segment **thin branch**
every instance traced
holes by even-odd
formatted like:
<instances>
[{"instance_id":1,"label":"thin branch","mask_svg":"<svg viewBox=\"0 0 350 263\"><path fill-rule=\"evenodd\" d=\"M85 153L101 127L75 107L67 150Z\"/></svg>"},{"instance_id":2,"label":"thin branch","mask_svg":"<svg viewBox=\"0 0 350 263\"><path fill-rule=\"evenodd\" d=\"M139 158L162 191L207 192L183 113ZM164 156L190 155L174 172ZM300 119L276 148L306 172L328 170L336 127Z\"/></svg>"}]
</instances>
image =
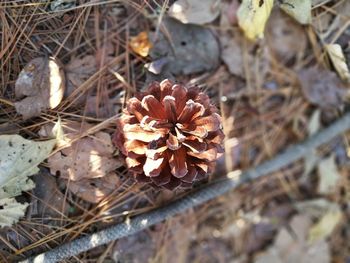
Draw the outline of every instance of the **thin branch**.
<instances>
[{"instance_id":1,"label":"thin branch","mask_svg":"<svg viewBox=\"0 0 350 263\"><path fill-rule=\"evenodd\" d=\"M197 206L237 188L243 184L262 177L279 170L309 154L318 147L350 129L350 113L347 114L332 124L332 125L301 143L291 147L271 160L266 162L239 175L238 178L233 178L233 174L228 174L227 178L207 185L202 188L190 193L184 197L171 203L166 206L154 210L134 217L127 222L117 224L106 229L73 241L58 247L52 250L21 262L23 263L34 262L43 262L47 263L56 262L72 256L123 237L131 235L160 222L175 215L183 212L190 208Z\"/></svg>"}]
</instances>

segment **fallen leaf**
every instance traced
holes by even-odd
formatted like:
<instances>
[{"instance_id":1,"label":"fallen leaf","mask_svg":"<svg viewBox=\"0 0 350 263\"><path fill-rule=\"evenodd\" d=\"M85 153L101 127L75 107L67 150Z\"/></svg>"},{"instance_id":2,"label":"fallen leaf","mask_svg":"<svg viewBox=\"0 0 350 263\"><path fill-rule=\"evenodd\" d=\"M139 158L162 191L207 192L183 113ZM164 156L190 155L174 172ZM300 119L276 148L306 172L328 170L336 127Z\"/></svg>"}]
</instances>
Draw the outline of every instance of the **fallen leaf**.
<instances>
[{"instance_id":1,"label":"fallen leaf","mask_svg":"<svg viewBox=\"0 0 350 263\"><path fill-rule=\"evenodd\" d=\"M157 256L161 257L159 262L167 262L171 263L182 262L186 262L186 260L188 253L191 248L191 242L193 237L196 233L196 221L191 220L191 218L195 218L196 216L193 209L189 209L186 214L176 216L169 219L165 224L165 226L168 226L168 232L167 234L168 238L168 242L164 242L162 245L162 249L165 253L158 252ZM158 236L156 232L153 238L156 240Z\"/></svg>"},{"instance_id":2,"label":"fallen leaf","mask_svg":"<svg viewBox=\"0 0 350 263\"><path fill-rule=\"evenodd\" d=\"M233 29L227 32L222 32L220 36L221 52L221 58L227 66L230 72L231 73L242 78L250 77L253 84L257 75L263 78L267 73L270 67L269 60L268 61L269 53L266 45L259 45L258 43L248 42L239 30ZM249 65L249 67L244 67L244 65ZM251 70L247 73L246 70Z\"/></svg>"},{"instance_id":3,"label":"fallen leaf","mask_svg":"<svg viewBox=\"0 0 350 263\"><path fill-rule=\"evenodd\" d=\"M308 132L308 136L314 135L316 133L320 130L321 124L320 119L321 115L321 111L319 109L315 109L310 118L310 120L307 128Z\"/></svg>"},{"instance_id":4,"label":"fallen leaf","mask_svg":"<svg viewBox=\"0 0 350 263\"><path fill-rule=\"evenodd\" d=\"M98 92L98 95L93 95L96 91L95 84L90 85L86 89L79 89L85 82L94 83L94 81L90 82L90 78L98 71L98 67L107 63L116 58L112 56L113 48L106 44L104 47L97 50L96 55L97 56L87 55L81 58L74 58L69 62L65 68L67 79L67 86L65 96L67 101L69 101L76 106L84 104L86 108L81 107L84 111L83 115L100 118L107 118L116 115L120 108L121 102L121 97L123 96L123 92L113 92L112 96L110 91ZM111 71L117 70L117 66L112 66ZM108 84L102 82L104 86ZM85 92L88 90L92 92Z\"/></svg>"},{"instance_id":5,"label":"fallen leaf","mask_svg":"<svg viewBox=\"0 0 350 263\"><path fill-rule=\"evenodd\" d=\"M35 183L35 187L32 193L33 193L32 200L36 201L35 205L32 209L32 214L36 216L40 216L42 218L52 218L56 219L68 214L70 206L66 199L65 195L59 190L58 185L55 178L45 169L45 170L33 176L33 179ZM49 224L53 224L57 223L55 219ZM33 201L31 205L34 203Z\"/></svg>"},{"instance_id":6,"label":"fallen leaf","mask_svg":"<svg viewBox=\"0 0 350 263\"><path fill-rule=\"evenodd\" d=\"M311 245L307 244L306 236L312 222L308 216L304 215L296 215L291 219L290 227L295 235L293 235L284 228L279 231L273 245L263 253L256 255L254 262L257 263L293 263L297 262L302 263L310 263L314 262L323 263L330 263L330 249L328 243L324 240L316 242Z\"/></svg>"},{"instance_id":7,"label":"fallen leaf","mask_svg":"<svg viewBox=\"0 0 350 263\"><path fill-rule=\"evenodd\" d=\"M345 86L335 73L328 70L323 69L315 67L304 69L298 74L303 94L308 101L313 104L318 106L323 109L336 108L340 107L343 103L346 96L346 90Z\"/></svg>"},{"instance_id":8,"label":"fallen leaf","mask_svg":"<svg viewBox=\"0 0 350 263\"><path fill-rule=\"evenodd\" d=\"M22 115L24 120L32 117L39 116L41 112L47 109L52 109L58 106L63 97L65 88L65 76L62 68L57 60L51 57L49 58L44 58L40 57L32 60L28 63L20 73L16 81L15 88L15 97L21 101L15 102L16 111Z\"/></svg>"},{"instance_id":9,"label":"fallen leaf","mask_svg":"<svg viewBox=\"0 0 350 263\"><path fill-rule=\"evenodd\" d=\"M246 37L251 40L255 40L259 38L263 38L264 34L265 25L270 15L273 5L274 0L243 0L237 12L238 23L241 28L244 32Z\"/></svg>"},{"instance_id":10,"label":"fallen leaf","mask_svg":"<svg viewBox=\"0 0 350 263\"><path fill-rule=\"evenodd\" d=\"M67 139L70 146L65 148L49 157L48 161L51 173L55 175L58 171L61 178L68 179L74 181L78 181L83 179L87 179L103 177L122 165L113 155L114 149L109 133L99 132L89 137L81 138L75 142L70 143L69 141L78 135L80 130L77 130L79 132L72 133L65 132L65 135Z\"/></svg>"},{"instance_id":11,"label":"fallen leaf","mask_svg":"<svg viewBox=\"0 0 350 263\"><path fill-rule=\"evenodd\" d=\"M342 216L342 213L339 204L332 202L322 198L318 198L320 199L316 199L297 203L296 208L299 212L308 216L313 219L317 219L317 221L309 230L305 232L308 236L308 244L313 244L325 239L331 234L336 226L339 222Z\"/></svg>"},{"instance_id":12,"label":"fallen leaf","mask_svg":"<svg viewBox=\"0 0 350 263\"><path fill-rule=\"evenodd\" d=\"M24 216L26 209L28 205L27 203L23 204L18 203L14 198L2 198L4 199L0 199L0 227L10 226L17 222L20 218Z\"/></svg>"},{"instance_id":13,"label":"fallen leaf","mask_svg":"<svg viewBox=\"0 0 350 263\"><path fill-rule=\"evenodd\" d=\"M120 180L114 172L114 170L122 165L122 162L117 159L114 155L114 148L109 134L104 132L98 132L88 137L79 138L82 131L92 127L89 123L65 122L61 126L50 124L44 125L39 132L40 135L45 137L50 136L54 136L53 130L56 127L60 134L64 133L63 139L59 140L59 145L62 149L48 158L48 163L52 174L59 174L61 179L65 182L69 190L84 200L95 204L120 186Z\"/></svg>"},{"instance_id":14,"label":"fallen leaf","mask_svg":"<svg viewBox=\"0 0 350 263\"><path fill-rule=\"evenodd\" d=\"M97 203L99 202L114 191L115 191L120 187L122 183L120 179L116 174L112 172L100 178L82 179L78 181L70 181L64 180L67 186L70 191L82 199L88 202L93 203Z\"/></svg>"},{"instance_id":15,"label":"fallen leaf","mask_svg":"<svg viewBox=\"0 0 350 263\"><path fill-rule=\"evenodd\" d=\"M133 37L131 37L129 44L132 50L137 54L143 57L147 57L151 48L152 48L152 44L149 39L148 34L147 32L143 31L144 32L140 32L137 36Z\"/></svg>"},{"instance_id":16,"label":"fallen leaf","mask_svg":"<svg viewBox=\"0 0 350 263\"><path fill-rule=\"evenodd\" d=\"M348 82L350 82L350 72L342 49L340 45L338 44L329 44L324 46L332 62L334 67L342 80Z\"/></svg>"},{"instance_id":17,"label":"fallen leaf","mask_svg":"<svg viewBox=\"0 0 350 263\"><path fill-rule=\"evenodd\" d=\"M31 190L34 186L32 181L28 179L28 176L35 174L39 171L38 165L49 156L57 140L42 141L38 142L27 140L18 135L0 135L0 199L3 198L13 197L18 195L23 191Z\"/></svg>"},{"instance_id":18,"label":"fallen leaf","mask_svg":"<svg viewBox=\"0 0 350 263\"><path fill-rule=\"evenodd\" d=\"M306 201L296 203L295 207L300 213L305 214L313 218L320 218L325 214L326 214L330 207L334 205L335 204L323 198L318 198L320 199L314 199Z\"/></svg>"},{"instance_id":19,"label":"fallen leaf","mask_svg":"<svg viewBox=\"0 0 350 263\"><path fill-rule=\"evenodd\" d=\"M74 58L67 64L65 68L67 80L67 87L65 95L67 97L69 96L79 87L87 80L97 71L96 60L94 56L90 55L87 55L81 58ZM86 94L82 94L80 93L76 103L80 103L84 101L86 97Z\"/></svg>"},{"instance_id":20,"label":"fallen leaf","mask_svg":"<svg viewBox=\"0 0 350 263\"><path fill-rule=\"evenodd\" d=\"M168 12L168 15L180 21L185 24L189 23L202 25L211 22L217 18L220 13L220 0L200 0L202 1L194 0L179 0L172 4Z\"/></svg>"},{"instance_id":21,"label":"fallen leaf","mask_svg":"<svg viewBox=\"0 0 350 263\"><path fill-rule=\"evenodd\" d=\"M52 133L57 142L58 146L60 141L65 141L65 139L64 130L63 130L61 118L58 115L58 119L57 121L53 127L52 129Z\"/></svg>"},{"instance_id":22,"label":"fallen leaf","mask_svg":"<svg viewBox=\"0 0 350 263\"><path fill-rule=\"evenodd\" d=\"M332 203L334 204L330 205L328 210L326 214L324 214L318 222L312 226L308 233L308 242L309 244L313 244L318 241L323 240L330 236L330 235L340 221L342 217L342 213L338 204Z\"/></svg>"},{"instance_id":23,"label":"fallen leaf","mask_svg":"<svg viewBox=\"0 0 350 263\"><path fill-rule=\"evenodd\" d=\"M159 231L155 230L144 230L136 233L132 235L119 239L113 249L112 256L114 262L125 262L140 263L149 262L154 256L156 252L157 248L156 241L152 235L152 231L159 235Z\"/></svg>"},{"instance_id":24,"label":"fallen leaf","mask_svg":"<svg viewBox=\"0 0 350 263\"><path fill-rule=\"evenodd\" d=\"M335 192L336 188L339 183L341 176L338 171L338 169L335 160L335 155L333 154L327 158L320 161L318 165L319 182L318 189L318 193L323 194L331 194Z\"/></svg>"},{"instance_id":25,"label":"fallen leaf","mask_svg":"<svg viewBox=\"0 0 350 263\"><path fill-rule=\"evenodd\" d=\"M161 58L157 60L153 61L149 63L146 63L144 66L147 70L153 74L157 74L156 75L160 74L163 70L164 66L168 63L168 59L165 57L166 58Z\"/></svg>"},{"instance_id":26,"label":"fallen leaf","mask_svg":"<svg viewBox=\"0 0 350 263\"><path fill-rule=\"evenodd\" d=\"M49 156L57 140L53 140L38 142L27 140L18 135L1 135L0 138L0 226L8 226L16 222L24 214L27 204L20 204L15 201L14 197L20 195L22 191L27 191L34 188L34 184L28 177L38 172L39 170L38 165Z\"/></svg>"},{"instance_id":27,"label":"fallen leaf","mask_svg":"<svg viewBox=\"0 0 350 263\"><path fill-rule=\"evenodd\" d=\"M158 60L162 58L167 58L167 64L163 66L163 71L167 71L173 74L189 74L212 70L218 67L219 63L219 54L220 52L218 43L212 32L208 29L197 25L189 24L186 25L172 18L165 18L161 28L164 33L160 33L157 40L153 43L154 45L150 53L151 58L154 60Z\"/></svg>"},{"instance_id":28,"label":"fallen leaf","mask_svg":"<svg viewBox=\"0 0 350 263\"><path fill-rule=\"evenodd\" d=\"M310 24L311 22L311 16L312 0L285 0L280 4L280 8L285 12L292 17L301 24L305 25L306 24Z\"/></svg>"},{"instance_id":29,"label":"fallen leaf","mask_svg":"<svg viewBox=\"0 0 350 263\"><path fill-rule=\"evenodd\" d=\"M271 50L278 60L286 64L292 59L296 59L296 63L304 57L304 54L308 44L306 35L303 27L296 22L291 18L283 12L278 9L273 9L269 19L266 26L266 30L265 34L269 49Z\"/></svg>"}]
</instances>

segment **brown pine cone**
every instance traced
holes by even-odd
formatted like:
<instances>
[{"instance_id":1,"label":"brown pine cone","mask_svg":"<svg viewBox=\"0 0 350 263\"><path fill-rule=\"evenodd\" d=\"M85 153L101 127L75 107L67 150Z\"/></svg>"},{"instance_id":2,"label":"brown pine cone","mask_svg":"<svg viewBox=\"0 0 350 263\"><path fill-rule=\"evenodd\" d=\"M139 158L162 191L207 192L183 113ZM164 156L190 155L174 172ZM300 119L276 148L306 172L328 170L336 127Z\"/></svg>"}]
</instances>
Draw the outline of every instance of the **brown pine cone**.
<instances>
[{"instance_id":1,"label":"brown pine cone","mask_svg":"<svg viewBox=\"0 0 350 263\"><path fill-rule=\"evenodd\" d=\"M223 154L222 144L224 136L221 126L221 119L217 112L217 108L211 104L207 95L203 93L196 87L187 88L182 85L173 83L166 79L160 83L154 82L149 86L147 91L138 93L132 98L128 100L127 105L117 123L117 129L113 140L115 144L126 158L126 164L135 177L137 181L150 183L156 186L172 189L179 187L191 187L193 182L205 179L214 169L216 160Z\"/></svg>"}]
</instances>

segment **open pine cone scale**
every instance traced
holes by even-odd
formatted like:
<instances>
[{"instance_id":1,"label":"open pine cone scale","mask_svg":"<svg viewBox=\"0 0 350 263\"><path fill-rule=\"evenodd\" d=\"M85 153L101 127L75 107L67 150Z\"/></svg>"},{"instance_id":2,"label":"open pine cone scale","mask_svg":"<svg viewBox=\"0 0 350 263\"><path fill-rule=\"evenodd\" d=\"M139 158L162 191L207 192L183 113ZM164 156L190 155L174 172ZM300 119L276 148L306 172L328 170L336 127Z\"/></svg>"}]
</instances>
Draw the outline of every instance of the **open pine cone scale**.
<instances>
[{"instance_id":1,"label":"open pine cone scale","mask_svg":"<svg viewBox=\"0 0 350 263\"><path fill-rule=\"evenodd\" d=\"M160 83L154 82L150 85L147 91L138 93L128 101L121 117L117 122L117 130L114 137L114 142L126 159L126 164L135 177L137 181L150 183L154 185L172 189L179 187L191 187L193 182L205 179L214 169L216 160L220 157L223 151L222 144L224 136L221 126L221 119L215 106L211 104L208 96L203 93L196 87L187 88L179 84L173 84L170 80L165 80Z\"/></svg>"}]
</instances>

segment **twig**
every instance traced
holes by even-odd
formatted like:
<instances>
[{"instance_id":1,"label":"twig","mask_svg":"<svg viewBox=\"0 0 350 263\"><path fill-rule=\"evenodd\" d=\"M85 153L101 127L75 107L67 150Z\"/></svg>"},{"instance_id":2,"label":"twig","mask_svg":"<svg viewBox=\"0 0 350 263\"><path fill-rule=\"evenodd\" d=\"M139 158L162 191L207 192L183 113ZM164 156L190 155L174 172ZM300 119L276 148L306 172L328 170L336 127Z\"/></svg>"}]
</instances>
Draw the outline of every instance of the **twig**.
<instances>
[{"instance_id":1,"label":"twig","mask_svg":"<svg viewBox=\"0 0 350 263\"><path fill-rule=\"evenodd\" d=\"M273 159L243 173L237 178L233 178L233 174L229 174L226 179L215 182L189 194L182 198L171 203L166 206L154 210L134 217L127 222L117 224L104 230L98 232L73 241L58 247L52 250L21 262L23 263L34 262L36 263L41 262L49 263L54 262L73 256L90 249L110 242L123 237L131 235L171 217L226 193L246 183L279 170L284 167L304 157L318 147L350 129L350 113L347 114L322 131L311 137L302 143L293 146Z\"/></svg>"}]
</instances>

